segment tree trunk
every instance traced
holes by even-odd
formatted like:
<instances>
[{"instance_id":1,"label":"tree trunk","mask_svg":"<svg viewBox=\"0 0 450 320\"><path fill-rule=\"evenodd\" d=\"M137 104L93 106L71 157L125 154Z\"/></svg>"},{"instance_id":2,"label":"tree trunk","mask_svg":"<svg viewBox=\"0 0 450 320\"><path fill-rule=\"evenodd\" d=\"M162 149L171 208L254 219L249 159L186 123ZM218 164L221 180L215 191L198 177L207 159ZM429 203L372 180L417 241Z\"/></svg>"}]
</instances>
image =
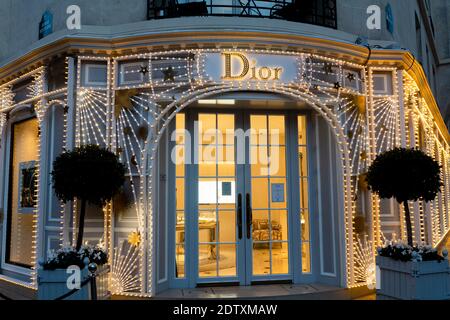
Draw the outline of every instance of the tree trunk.
<instances>
[{"instance_id":1,"label":"tree trunk","mask_svg":"<svg viewBox=\"0 0 450 320\"><path fill-rule=\"evenodd\" d=\"M79 251L83 243L84 229L84 224L86 208L86 200L81 200L81 204L79 220L78 225L78 232L77 241L76 250Z\"/></svg>"},{"instance_id":2,"label":"tree trunk","mask_svg":"<svg viewBox=\"0 0 450 320\"><path fill-rule=\"evenodd\" d=\"M408 244L409 246L413 246L412 228L410 212L408 201L404 200L406 201L403 202L405 210L405 215L407 234L407 238Z\"/></svg>"}]
</instances>

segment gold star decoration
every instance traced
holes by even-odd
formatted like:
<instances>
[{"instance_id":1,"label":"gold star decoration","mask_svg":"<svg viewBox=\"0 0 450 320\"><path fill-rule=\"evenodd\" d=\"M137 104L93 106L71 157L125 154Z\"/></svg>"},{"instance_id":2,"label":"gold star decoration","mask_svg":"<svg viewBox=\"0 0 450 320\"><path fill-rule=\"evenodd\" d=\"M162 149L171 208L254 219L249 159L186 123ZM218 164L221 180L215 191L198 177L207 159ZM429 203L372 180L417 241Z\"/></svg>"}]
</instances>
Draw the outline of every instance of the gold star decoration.
<instances>
[{"instance_id":1,"label":"gold star decoration","mask_svg":"<svg viewBox=\"0 0 450 320\"><path fill-rule=\"evenodd\" d=\"M172 66L171 66L164 70L163 72L164 76L164 80L165 82L170 81L174 82L175 80L176 73Z\"/></svg>"},{"instance_id":2,"label":"gold star decoration","mask_svg":"<svg viewBox=\"0 0 450 320\"><path fill-rule=\"evenodd\" d=\"M141 236L139 232L138 231L134 231L128 235L128 243L131 245L136 247L140 245L141 240Z\"/></svg>"},{"instance_id":3,"label":"gold star decoration","mask_svg":"<svg viewBox=\"0 0 450 320\"><path fill-rule=\"evenodd\" d=\"M362 152L361 152L360 156L363 161L367 160L368 156L367 157L367 153L368 152L364 151Z\"/></svg>"},{"instance_id":4,"label":"gold star decoration","mask_svg":"<svg viewBox=\"0 0 450 320\"><path fill-rule=\"evenodd\" d=\"M364 96L354 96L353 98L353 102L360 116L364 118L366 115L366 110L367 112L366 105L366 97Z\"/></svg>"},{"instance_id":5,"label":"gold star decoration","mask_svg":"<svg viewBox=\"0 0 450 320\"><path fill-rule=\"evenodd\" d=\"M131 99L132 97L137 95L138 93L137 89L127 89L123 90L117 90L115 94L115 103L114 114L117 119L120 115L122 109L131 109L134 107L132 102Z\"/></svg>"}]
</instances>

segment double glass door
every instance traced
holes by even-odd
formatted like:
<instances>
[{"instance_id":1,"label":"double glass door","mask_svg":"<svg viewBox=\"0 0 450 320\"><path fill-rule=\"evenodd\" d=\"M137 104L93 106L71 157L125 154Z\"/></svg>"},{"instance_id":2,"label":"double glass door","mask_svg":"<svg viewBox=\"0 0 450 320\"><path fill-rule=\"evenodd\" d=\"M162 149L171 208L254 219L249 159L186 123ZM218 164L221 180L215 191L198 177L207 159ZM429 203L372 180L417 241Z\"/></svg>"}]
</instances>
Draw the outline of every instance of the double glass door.
<instances>
[{"instance_id":1,"label":"double glass door","mask_svg":"<svg viewBox=\"0 0 450 320\"><path fill-rule=\"evenodd\" d=\"M242 284L248 284L254 281L279 278L289 278L289 237L286 159L286 119L285 115L229 113L208 113L198 112L194 129L197 137L194 148L194 155L198 155L198 192L196 197L198 208L198 282L210 282L216 278L237 280Z\"/></svg>"},{"instance_id":2,"label":"double glass door","mask_svg":"<svg viewBox=\"0 0 450 320\"><path fill-rule=\"evenodd\" d=\"M190 110L188 114L179 117L186 126L191 140L190 146L186 145L186 138L182 138L185 153L192 155L193 162L176 172L190 171L190 178L177 176L177 199L183 186L187 201L183 201L183 211L177 211L177 221L183 220L179 215L192 214L191 226L182 226L183 234L177 234L177 275L182 269L184 274L185 267L181 262L179 251L186 247L185 233L190 232L190 252L182 252L185 259L193 261L191 273L195 273L196 283L237 282L242 285L271 280L292 280L292 266L294 251L290 243L300 240L300 225L302 221L299 214L292 216L290 201L290 187L293 183L298 186L298 180L289 180L290 158L297 159L287 155L296 153L297 146L289 146L288 119L286 114L234 112L209 112ZM298 236L291 236L294 231ZM181 229L177 223L177 231Z\"/></svg>"}]
</instances>

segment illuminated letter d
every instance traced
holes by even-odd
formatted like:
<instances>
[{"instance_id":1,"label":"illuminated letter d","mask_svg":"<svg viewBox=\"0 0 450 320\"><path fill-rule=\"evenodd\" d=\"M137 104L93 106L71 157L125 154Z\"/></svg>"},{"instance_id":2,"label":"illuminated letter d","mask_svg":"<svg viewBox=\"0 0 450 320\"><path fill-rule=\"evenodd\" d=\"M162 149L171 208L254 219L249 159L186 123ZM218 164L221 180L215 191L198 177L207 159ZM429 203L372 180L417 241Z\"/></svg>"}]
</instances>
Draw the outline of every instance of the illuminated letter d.
<instances>
[{"instance_id":1,"label":"illuminated letter d","mask_svg":"<svg viewBox=\"0 0 450 320\"><path fill-rule=\"evenodd\" d=\"M222 53L223 58L224 56L225 69L225 73L222 77L223 80L238 80L242 79L246 76L249 71L249 62L245 55L238 53ZM236 57L236 58L240 59L240 62L242 69L241 73L238 75L233 75L232 70L232 57Z\"/></svg>"}]
</instances>

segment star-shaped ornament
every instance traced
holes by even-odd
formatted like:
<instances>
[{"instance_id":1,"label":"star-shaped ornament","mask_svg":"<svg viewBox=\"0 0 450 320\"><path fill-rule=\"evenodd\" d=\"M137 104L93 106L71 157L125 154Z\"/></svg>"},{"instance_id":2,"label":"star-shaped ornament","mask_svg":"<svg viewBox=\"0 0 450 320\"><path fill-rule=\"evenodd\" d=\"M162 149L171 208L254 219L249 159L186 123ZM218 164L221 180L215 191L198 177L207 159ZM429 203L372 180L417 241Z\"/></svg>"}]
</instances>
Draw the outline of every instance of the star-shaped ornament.
<instances>
[{"instance_id":1,"label":"star-shaped ornament","mask_svg":"<svg viewBox=\"0 0 450 320\"><path fill-rule=\"evenodd\" d=\"M126 109L131 109L133 108L133 104L131 100L132 97L137 95L138 91L135 89L126 89L124 90L117 90L115 94L115 104L114 113L116 118L118 118L123 108Z\"/></svg>"},{"instance_id":2,"label":"star-shaped ornament","mask_svg":"<svg viewBox=\"0 0 450 320\"><path fill-rule=\"evenodd\" d=\"M332 64L325 62L324 65L323 69L327 75L333 72L332 65Z\"/></svg>"},{"instance_id":3,"label":"star-shaped ornament","mask_svg":"<svg viewBox=\"0 0 450 320\"><path fill-rule=\"evenodd\" d=\"M360 156L363 161L367 160L368 156L366 151L362 151L364 152L361 152Z\"/></svg>"},{"instance_id":4,"label":"star-shaped ornament","mask_svg":"<svg viewBox=\"0 0 450 320\"><path fill-rule=\"evenodd\" d=\"M338 90L341 88L341 84L338 82L337 81L334 85L334 88Z\"/></svg>"},{"instance_id":5,"label":"star-shaped ornament","mask_svg":"<svg viewBox=\"0 0 450 320\"><path fill-rule=\"evenodd\" d=\"M138 166L137 158L136 155L132 155L131 159L130 160L131 164L135 166Z\"/></svg>"},{"instance_id":6,"label":"star-shaped ornament","mask_svg":"<svg viewBox=\"0 0 450 320\"><path fill-rule=\"evenodd\" d=\"M142 66L141 65L140 70L139 72L143 74L144 76L149 73L149 70L147 66Z\"/></svg>"},{"instance_id":7,"label":"star-shaped ornament","mask_svg":"<svg viewBox=\"0 0 450 320\"><path fill-rule=\"evenodd\" d=\"M355 79L355 75L352 73L348 73L347 76L347 78L351 84Z\"/></svg>"},{"instance_id":8,"label":"star-shaped ornament","mask_svg":"<svg viewBox=\"0 0 450 320\"><path fill-rule=\"evenodd\" d=\"M175 80L176 73L174 69L170 66L165 70L163 72L164 76L164 80L165 82L170 81L174 82Z\"/></svg>"},{"instance_id":9,"label":"star-shaped ornament","mask_svg":"<svg viewBox=\"0 0 450 320\"><path fill-rule=\"evenodd\" d=\"M131 245L136 247L139 246L139 245L141 241L141 236L139 232L138 231L134 231L128 235L128 243Z\"/></svg>"}]
</instances>

